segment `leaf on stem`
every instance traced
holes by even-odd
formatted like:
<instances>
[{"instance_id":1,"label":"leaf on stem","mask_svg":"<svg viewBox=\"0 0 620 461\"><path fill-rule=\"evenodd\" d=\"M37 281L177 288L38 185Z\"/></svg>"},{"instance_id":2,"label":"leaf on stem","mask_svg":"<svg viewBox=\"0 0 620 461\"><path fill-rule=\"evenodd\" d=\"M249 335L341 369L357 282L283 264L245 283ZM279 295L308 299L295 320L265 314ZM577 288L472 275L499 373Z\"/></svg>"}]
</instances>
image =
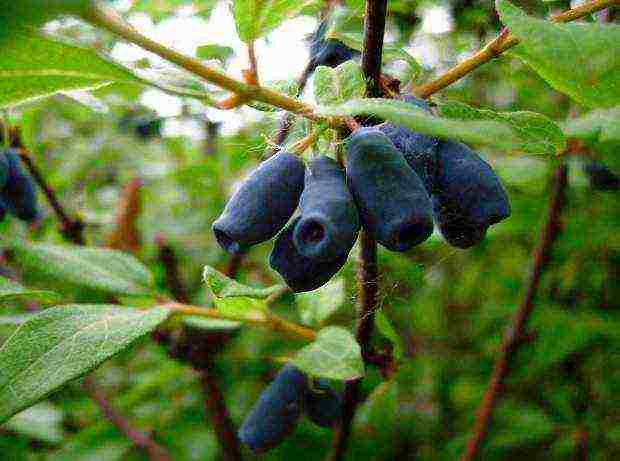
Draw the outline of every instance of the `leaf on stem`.
<instances>
[{"instance_id":1,"label":"leaf on stem","mask_svg":"<svg viewBox=\"0 0 620 461\"><path fill-rule=\"evenodd\" d=\"M48 305L56 303L61 299L60 295L52 291L42 290L34 290L26 288L19 284L0 276L0 306L8 305L17 301L36 301Z\"/></svg>"},{"instance_id":2,"label":"leaf on stem","mask_svg":"<svg viewBox=\"0 0 620 461\"><path fill-rule=\"evenodd\" d=\"M353 61L347 61L334 68L323 66L318 66L315 72L314 83L314 96L319 104L328 105L340 104L355 98L362 98L365 93L365 80L359 64Z\"/></svg>"}]
</instances>

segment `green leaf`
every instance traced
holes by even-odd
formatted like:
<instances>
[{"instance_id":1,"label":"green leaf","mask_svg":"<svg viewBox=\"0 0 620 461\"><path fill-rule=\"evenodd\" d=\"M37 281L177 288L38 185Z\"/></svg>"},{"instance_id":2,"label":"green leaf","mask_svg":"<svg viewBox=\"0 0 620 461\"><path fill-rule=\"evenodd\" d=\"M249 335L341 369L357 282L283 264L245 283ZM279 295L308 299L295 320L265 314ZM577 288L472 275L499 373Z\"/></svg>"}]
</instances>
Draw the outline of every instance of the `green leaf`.
<instances>
[{"instance_id":1,"label":"green leaf","mask_svg":"<svg viewBox=\"0 0 620 461\"><path fill-rule=\"evenodd\" d=\"M558 24L528 16L521 10L505 0L497 0L497 8L503 23L509 28L512 35L520 39L521 43L509 52L521 59L539 74L555 89L568 95L583 105L590 107L612 107L620 104L620 54L617 47L620 42L620 27L616 25L591 23L587 24Z\"/></svg>"},{"instance_id":2,"label":"green leaf","mask_svg":"<svg viewBox=\"0 0 620 461\"><path fill-rule=\"evenodd\" d=\"M78 246L14 243L15 258L25 270L40 277L57 282L57 286L61 286L63 282L75 286L87 288L103 293L117 295L141 295L151 293L153 289L153 277L147 268L133 256L119 251L106 249L86 248Z\"/></svg>"},{"instance_id":3,"label":"green leaf","mask_svg":"<svg viewBox=\"0 0 620 461\"><path fill-rule=\"evenodd\" d=\"M375 314L375 325L378 331L382 334L388 339L389 339L393 346L394 357L399 361L402 357L404 348L400 337L385 314L384 314L382 310L378 310Z\"/></svg>"},{"instance_id":4,"label":"green leaf","mask_svg":"<svg viewBox=\"0 0 620 461\"><path fill-rule=\"evenodd\" d=\"M266 302L266 297L283 289L283 286L275 286L267 288L255 288L244 285L222 274L210 266L205 266L203 274L203 278L213 296L214 304L223 315L234 320L252 320L261 321L266 319L266 315L268 308Z\"/></svg>"},{"instance_id":5,"label":"green leaf","mask_svg":"<svg viewBox=\"0 0 620 461\"><path fill-rule=\"evenodd\" d=\"M32 439L52 444L60 443L64 439L63 418L62 412L55 406L48 402L41 402L13 416L4 426L7 429L17 433L22 434Z\"/></svg>"},{"instance_id":6,"label":"green leaf","mask_svg":"<svg viewBox=\"0 0 620 461\"><path fill-rule=\"evenodd\" d=\"M299 351L293 361L296 366L311 376L340 380L349 380L359 378L364 375L364 364L362 359L360 346L350 332L340 327L326 327L318 332L316 340Z\"/></svg>"},{"instance_id":7,"label":"green leaf","mask_svg":"<svg viewBox=\"0 0 620 461\"><path fill-rule=\"evenodd\" d=\"M31 290L0 276L0 306L7 305L16 301L29 300L36 301L48 305L56 303L61 299L60 295L52 291L40 290Z\"/></svg>"},{"instance_id":8,"label":"green leaf","mask_svg":"<svg viewBox=\"0 0 620 461\"><path fill-rule=\"evenodd\" d=\"M319 326L337 312L339 308L343 306L346 301L345 282L344 278L340 277L332 280L314 291L296 294L295 299L303 323L310 326Z\"/></svg>"},{"instance_id":9,"label":"green leaf","mask_svg":"<svg viewBox=\"0 0 620 461\"><path fill-rule=\"evenodd\" d=\"M491 110L475 108L459 102L450 102L439 104L439 112L442 117L467 121L494 121L502 123L510 127L517 136L521 143L515 149L525 153L552 155L562 153L566 147L566 142L563 132L557 124L547 117L541 114L527 111L507 112L499 112Z\"/></svg>"},{"instance_id":10,"label":"green leaf","mask_svg":"<svg viewBox=\"0 0 620 461\"><path fill-rule=\"evenodd\" d=\"M0 5L0 36L4 35L16 27L22 27L26 25L40 25L50 20L59 15L79 15L85 13L93 0L20 0L18 1L3 1Z\"/></svg>"},{"instance_id":11,"label":"green leaf","mask_svg":"<svg viewBox=\"0 0 620 461\"><path fill-rule=\"evenodd\" d=\"M213 44L201 45L203 46L198 47L197 52L197 57L201 59L206 60L214 59L218 60L223 64L235 53L232 47Z\"/></svg>"},{"instance_id":12,"label":"green leaf","mask_svg":"<svg viewBox=\"0 0 620 461\"><path fill-rule=\"evenodd\" d=\"M341 116L374 115L398 125L404 126L414 131L446 139L456 139L466 143L480 145L487 145L508 150L517 150L524 145L523 135L514 129L508 124L497 121L479 120L466 121L460 120L453 120L434 116L406 102L398 100L369 98L352 100L337 106L319 106L317 111L320 115L329 116Z\"/></svg>"},{"instance_id":13,"label":"green leaf","mask_svg":"<svg viewBox=\"0 0 620 461\"><path fill-rule=\"evenodd\" d=\"M365 80L361 69L357 63L353 61L347 61L334 68L323 66L318 66L315 72L314 81L314 96L319 104L328 105L333 105L343 103L354 98L362 98L365 93Z\"/></svg>"},{"instance_id":14,"label":"green leaf","mask_svg":"<svg viewBox=\"0 0 620 461\"><path fill-rule=\"evenodd\" d=\"M297 15L303 8L317 2L317 0L234 0L232 10L236 25L237 31L241 40L247 43L251 41L264 36L276 28L284 21Z\"/></svg>"},{"instance_id":15,"label":"green leaf","mask_svg":"<svg viewBox=\"0 0 620 461\"><path fill-rule=\"evenodd\" d=\"M287 95L291 97L297 97L299 90L299 86L295 78L290 80L281 80L266 82L263 86ZM250 101L247 105L257 110L265 112L275 112L281 109L274 106L258 101Z\"/></svg>"},{"instance_id":16,"label":"green leaf","mask_svg":"<svg viewBox=\"0 0 620 461\"><path fill-rule=\"evenodd\" d=\"M0 45L2 52L0 59L0 108L14 105L22 102L52 95L61 91L95 89L112 83L141 84L141 80L127 69L100 56L96 52L73 45L44 37L40 35L19 30L12 33L7 37L0 38Z\"/></svg>"},{"instance_id":17,"label":"green leaf","mask_svg":"<svg viewBox=\"0 0 620 461\"><path fill-rule=\"evenodd\" d=\"M226 332L233 331L241 327L242 324L239 322L221 319L200 317L198 316L184 316L183 321L187 326L211 332Z\"/></svg>"},{"instance_id":18,"label":"green leaf","mask_svg":"<svg viewBox=\"0 0 620 461\"><path fill-rule=\"evenodd\" d=\"M154 309L143 311L106 305L68 305L48 309L37 315L18 328L0 348L0 423L6 421L9 417L41 400L47 395L68 382L90 371L103 362L129 346L137 339L152 331L168 317L169 311L165 309Z\"/></svg>"},{"instance_id":19,"label":"green leaf","mask_svg":"<svg viewBox=\"0 0 620 461\"><path fill-rule=\"evenodd\" d=\"M620 106L609 109L602 109L594 110L579 118L571 119L566 121L562 124L562 128L566 136L583 139L591 139L600 142L620 141Z\"/></svg>"}]
</instances>

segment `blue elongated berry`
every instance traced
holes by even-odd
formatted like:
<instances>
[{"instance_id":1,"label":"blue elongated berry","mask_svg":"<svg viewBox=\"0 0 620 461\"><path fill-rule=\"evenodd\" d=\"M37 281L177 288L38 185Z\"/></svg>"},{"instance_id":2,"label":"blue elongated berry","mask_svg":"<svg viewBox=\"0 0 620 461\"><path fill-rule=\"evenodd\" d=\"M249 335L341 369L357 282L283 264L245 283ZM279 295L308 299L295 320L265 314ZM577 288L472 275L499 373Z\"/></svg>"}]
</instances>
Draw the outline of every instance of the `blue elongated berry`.
<instances>
[{"instance_id":1,"label":"blue elongated berry","mask_svg":"<svg viewBox=\"0 0 620 461\"><path fill-rule=\"evenodd\" d=\"M8 167L8 172L4 186L1 190L0 194L3 198L8 212L25 221L30 222L35 221L40 215L36 193L35 185L30 175L23 169L19 155L17 151L13 149L6 149L4 154Z\"/></svg>"},{"instance_id":2,"label":"blue elongated berry","mask_svg":"<svg viewBox=\"0 0 620 461\"><path fill-rule=\"evenodd\" d=\"M251 246L268 240L278 233L290 218L297 206L303 188L305 167L303 161L294 155L286 153L279 153L264 162L252 172L230 199L221 215L214 223L212 227L218 242L224 249L230 253L242 252Z\"/></svg>"},{"instance_id":3,"label":"blue elongated berry","mask_svg":"<svg viewBox=\"0 0 620 461\"><path fill-rule=\"evenodd\" d=\"M297 368L291 365L286 365L277 375L274 380L263 392L238 431L240 441L256 453L262 453L279 445L295 428L303 412L305 396L308 390L308 384L306 376Z\"/></svg>"},{"instance_id":4,"label":"blue elongated berry","mask_svg":"<svg viewBox=\"0 0 620 461\"><path fill-rule=\"evenodd\" d=\"M377 241L390 250L403 252L424 241L432 234L433 229L431 201L420 178L409 166L401 154L386 135L376 128L363 128L352 135L347 141L347 183L357 204L363 226Z\"/></svg>"},{"instance_id":5,"label":"blue elongated berry","mask_svg":"<svg viewBox=\"0 0 620 461\"><path fill-rule=\"evenodd\" d=\"M466 145L455 141L441 141L437 154L437 170L433 200L434 218L445 239L452 245L459 248L471 247L483 239L489 226L498 223L510 215L510 203L506 192L498 177L490 166Z\"/></svg>"},{"instance_id":6,"label":"blue elongated berry","mask_svg":"<svg viewBox=\"0 0 620 461\"><path fill-rule=\"evenodd\" d=\"M295 227L293 237L296 248L301 255L317 261L331 261L339 259L347 255L355 243L360 226L359 216L353 198L346 185L345 172L336 161L326 156L322 156L309 163L305 177L305 186L299 202L300 217Z\"/></svg>"},{"instance_id":7,"label":"blue elongated berry","mask_svg":"<svg viewBox=\"0 0 620 461\"><path fill-rule=\"evenodd\" d=\"M620 177L612 172L604 163L594 159L586 164L582 167L589 177L592 188L603 191L612 191L620 189Z\"/></svg>"},{"instance_id":8,"label":"blue elongated berry","mask_svg":"<svg viewBox=\"0 0 620 461\"><path fill-rule=\"evenodd\" d=\"M377 128L387 135L398 150L402 153L410 167L416 172L422 181L428 193L431 194L433 190L433 184L436 168L436 154L438 147L439 141L434 137L412 131L405 127L394 125L388 122L386 122L377 126ZM402 97L403 100L430 113L430 108L424 100L408 95Z\"/></svg>"},{"instance_id":9,"label":"blue elongated berry","mask_svg":"<svg viewBox=\"0 0 620 461\"><path fill-rule=\"evenodd\" d=\"M331 428L335 426L341 418L342 412L342 400L340 395L330 386L326 380L322 379L314 380L313 388L306 394L305 407L306 413L309 419L317 425L326 428Z\"/></svg>"},{"instance_id":10,"label":"blue elongated berry","mask_svg":"<svg viewBox=\"0 0 620 461\"><path fill-rule=\"evenodd\" d=\"M310 43L310 66L312 71L319 65L331 67L335 67L355 57L359 56L359 52L347 46L339 40L333 39L326 39L325 36L327 32L328 25L327 21L323 21L312 35Z\"/></svg>"},{"instance_id":11,"label":"blue elongated berry","mask_svg":"<svg viewBox=\"0 0 620 461\"><path fill-rule=\"evenodd\" d=\"M282 276L288 286L295 292L302 292L315 290L329 281L340 269L346 262L348 254L343 254L341 258L331 261L322 262L307 257L303 255L298 251L294 241L293 235L300 218L298 216L294 221L285 228L278 236L276 240L270 256L270 266Z\"/></svg>"}]
</instances>

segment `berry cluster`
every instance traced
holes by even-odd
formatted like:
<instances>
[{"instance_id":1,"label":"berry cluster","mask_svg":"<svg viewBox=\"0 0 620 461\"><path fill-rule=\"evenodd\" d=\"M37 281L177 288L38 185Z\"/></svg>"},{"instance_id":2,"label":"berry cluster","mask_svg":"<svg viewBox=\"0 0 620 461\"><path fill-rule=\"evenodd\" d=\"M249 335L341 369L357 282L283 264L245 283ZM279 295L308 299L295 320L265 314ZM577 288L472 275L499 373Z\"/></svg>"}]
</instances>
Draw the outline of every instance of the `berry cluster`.
<instances>
[{"instance_id":1,"label":"berry cluster","mask_svg":"<svg viewBox=\"0 0 620 461\"><path fill-rule=\"evenodd\" d=\"M36 196L36 189L31 177L23 168L17 151L13 149L7 149L0 152L0 221L4 218L7 212L25 221L30 222L37 220L39 216L39 209Z\"/></svg>"},{"instance_id":2,"label":"berry cluster","mask_svg":"<svg viewBox=\"0 0 620 461\"><path fill-rule=\"evenodd\" d=\"M279 445L286 437L292 433L300 418L305 413L311 421L321 427L330 428L334 426L340 418L341 414L342 401L340 395L330 387L325 380L311 380L300 370L292 365L286 365L277 375L274 380L263 392L245 420L239 431L239 440L256 453L263 453Z\"/></svg>"},{"instance_id":3,"label":"berry cluster","mask_svg":"<svg viewBox=\"0 0 620 461\"><path fill-rule=\"evenodd\" d=\"M281 152L259 166L234 194L213 226L216 238L222 247L232 253L244 251L252 245L266 241L278 234L270 259L270 266L281 274L290 288L297 292L313 290L323 285L343 266L362 226L382 245L391 251L404 252L423 242L432 234L434 221L448 243L459 248L467 248L483 240L488 227L510 216L508 197L499 179L490 166L466 145L450 140L443 141L386 123L373 127L361 128L346 140L346 171L334 160L325 156L316 157L305 166L300 157ZM425 102L408 96L406 101L430 111ZM298 207L299 214L284 228Z\"/></svg>"}]
</instances>

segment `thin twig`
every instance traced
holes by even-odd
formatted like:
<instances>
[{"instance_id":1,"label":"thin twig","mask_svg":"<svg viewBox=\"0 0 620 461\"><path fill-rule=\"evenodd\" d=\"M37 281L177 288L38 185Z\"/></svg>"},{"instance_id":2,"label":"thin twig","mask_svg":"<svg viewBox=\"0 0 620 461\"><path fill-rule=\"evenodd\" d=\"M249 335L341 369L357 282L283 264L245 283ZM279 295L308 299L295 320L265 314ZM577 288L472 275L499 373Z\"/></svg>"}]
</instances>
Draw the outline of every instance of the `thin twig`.
<instances>
[{"instance_id":1,"label":"thin twig","mask_svg":"<svg viewBox=\"0 0 620 461\"><path fill-rule=\"evenodd\" d=\"M477 458L490 426L494 409L501 395L504 382L510 371L510 365L521 344L529 317L534 307L533 301L543 272L549 261L553 244L558 237L561 229L561 214L566 202L567 174L567 165L562 162L555 172L552 192L547 214L547 221L541 232L539 242L534 252L532 267L524 295L514 318L504 336L499 356L495 362L491 378L483 399L478 409L473 432L461 461L472 461Z\"/></svg>"},{"instance_id":2,"label":"thin twig","mask_svg":"<svg viewBox=\"0 0 620 461\"><path fill-rule=\"evenodd\" d=\"M87 393L98 405L108 420L126 437L132 441L134 445L144 451L152 461L172 461L164 448L157 444L150 434L132 428L126 418L116 412L109 402L106 396L96 384L91 376L87 376L83 382L83 388Z\"/></svg>"},{"instance_id":3,"label":"thin twig","mask_svg":"<svg viewBox=\"0 0 620 461\"><path fill-rule=\"evenodd\" d=\"M358 280L358 321L356 339L360 346L364 363L367 364L371 355L370 346L370 339L373 331L378 289L377 241L363 229L360 238L361 250L357 276ZM379 83L381 72L381 61L387 4L387 0L367 0L364 33L364 46L362 52L362 68L366 81L366 91L368 96L379 96L381 91ZM347 382L343 396L343 409L342 416L333 440L332 449L328 459L332 461L341 461L344 457L352 429L352 425L356 410L361 398L360 393L361 379Z\"/></svg>"},{"instance_id":4,"label":"thin twig","mask_svg":"<svg viewBox=\"0 0 620 461\"><path fill-rule=\"evenodd\" d=\"M457 81L482 65L492 60L519 43L519 39L508 35L507 29L503 29L501 34L475 54L447 71L442 75L432 81L413 89L413 92L420 97L426 98ZM551 21L557 23L563 23L576 20L594 12L601 10L610 6L620 4L620 0L595 0L569 10L552 18Z\"/></svg>"},{"instance_id":5,"label":"thin twig","mask_svg":"<svg viewBox=\"0 0 620 461\"><path fill-rule=\"evenodd\" d=\"M32 155L23 143L19 127L14 127L10 128L11 145L19 151L21 161L26 167L30 174L45 196L48 202L56 215L59 222L59 231L65 239L82 246L85 242L83 234L84 228L84 223L78 218L71 218L60 202L54 189L47 181L42 173L32 159Z\"/></svg>"},{"instance_id":6,"label":"thin twig","mask_svg":"<svg viewBox=\"0 0 620 461\"><path fill-rule=\"evenodd\" d=\"M166 285L175 300L184 303L189 303L189 298L187 290L180 276L178 266L178 259L172 246L168 243L164 237L160 236L156 238L156 242L158 249L158 259L164 267Z\"/></svg>"},{"instance_id":7,"label":"thin twig","mask_svg":"<svg viewBox=\"0 0 620 461\"><path fill-rule=\"evenodd\" d=\"M111 32L116 35L149 51L219 87L246 98L266 103L311 119L317 119L312 107L301 101L265 87L251 85L235 79L218 70L205 65L201 61L181 53L145 36L123 20L113 9L99 2L95 2L83 18L95 25Z\"/></svg>"},{"instance_id":8,"label":"thin twig","mask_svg":"<svg viewBox=\"0 0 620 461\"><path fill-rule=\"evenodd\" d=\"M240 445L235 428L231 419L225 403L224 397L211 372L212 368L202 369L200 378L201 384L205 398L205 405L208 413L212 415L214 427L217 437L222 449L225 459L232 461L238 461L242 459L242 454Z\"/></svg>"}]
</instances>

